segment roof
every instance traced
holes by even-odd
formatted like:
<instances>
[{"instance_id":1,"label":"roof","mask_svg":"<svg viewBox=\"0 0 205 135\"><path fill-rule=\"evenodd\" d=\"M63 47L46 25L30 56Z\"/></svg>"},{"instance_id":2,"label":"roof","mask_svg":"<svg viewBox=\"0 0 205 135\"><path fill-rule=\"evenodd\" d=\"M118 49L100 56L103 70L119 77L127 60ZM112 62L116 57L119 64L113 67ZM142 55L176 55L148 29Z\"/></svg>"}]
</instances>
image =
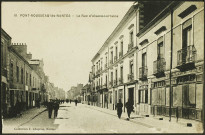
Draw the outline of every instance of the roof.
<instances>
[{"instance_id":1,"label":"roof","mask_svg":"<svg viewBox=\"0 0 205 135\"><path fill-rule=\"evenodd\" d=\"M2 34L8 38L9 39L13 39L4 31L1 27L1 34Z\"/></svg>"}]
</instances>

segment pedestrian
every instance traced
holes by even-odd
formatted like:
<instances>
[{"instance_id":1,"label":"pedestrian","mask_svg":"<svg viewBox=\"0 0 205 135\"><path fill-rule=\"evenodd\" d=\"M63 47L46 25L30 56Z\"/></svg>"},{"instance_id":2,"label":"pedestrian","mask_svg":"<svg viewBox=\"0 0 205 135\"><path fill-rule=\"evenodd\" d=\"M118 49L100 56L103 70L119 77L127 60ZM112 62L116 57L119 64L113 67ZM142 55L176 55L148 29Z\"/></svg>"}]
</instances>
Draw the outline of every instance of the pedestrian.
<instances>
[{"instance_id":1,"label":"pedestrian","mask_svg":"<svg viewBox=\"0 0 205 135\"><path fill-rule=\"evenodd\" d=\"M71 103L71 98L70 100L70 105Z\"/></svg>"},{"instance_id":2,"label":"pedestrian","mask_svg":"<svg viewBox=\"0 0 205 135\"><path fill-rule=\"evenodd\" d=\"M48 111L48 115L49 119L51 118L53 109L53 101L50 101L47 106Z\"/></svg>"},{"instance_id":3,"label":"pedestrian","mask_svg":"<svg viewBox=\"0 0 205 135\"><path fill-rule=\"evenodd\" d=\"M40 108L40 98L38 98L37 101L37 107Z\"/></svg>"},{"instance_id":4,"label":"pedestrian","mask_svg":"<svg viewBox=\"0 0 205 135\"><path fill-rule=\"evenodd\" d=\"M56 118L58 114L59 104L59 102L57 100L54 104L54 118Z\"/></svg>"},{"instance_id":5,"label":"pedestrian","mask_svg":"<svg viewBox=\"0 0 205 135\"><path fill-rule=\"evenodd\" d=\"M119 99L119 104L118 102L116 108L117 106L117 113L119 120L121 118L122 110L123 105L121 101L121 99Z\"/></svg>"},{"instance_id":6,"label":"pedestrian","mask_svg":"<svg viewBox=\"0 0 205 135\"><path fill-rule=\"evenodd\" d=\"M127 120L129 120L131 112L132 112L134 108L133 105L132 101L129 99L128 98L128 102L126 104L127 112L128 116Z\"/></svg>"},{"instance_id":7,"label":"pedestrian","mask_svg":"<svg viewBox=\"0 0 205 135\"><path fill-rule=\"evenodd\" d=\"M77 104L78 100L76 98L75 102L75 106L77 106Z\"/></svg>"}]
</instances>

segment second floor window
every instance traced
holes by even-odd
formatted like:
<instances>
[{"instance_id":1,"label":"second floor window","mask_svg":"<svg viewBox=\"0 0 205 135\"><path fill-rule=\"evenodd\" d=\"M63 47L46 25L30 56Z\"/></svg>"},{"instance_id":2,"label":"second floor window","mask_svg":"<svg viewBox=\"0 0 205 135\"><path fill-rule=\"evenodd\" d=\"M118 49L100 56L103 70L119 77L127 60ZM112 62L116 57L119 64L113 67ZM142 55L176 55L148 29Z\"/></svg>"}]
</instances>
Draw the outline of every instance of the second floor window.
<instances>
[{"instance_id":1,"label":"second floor window","mask_svg":"<svg viewBox=\"0 0 205 135\"><path fill-rule=\"evenodd\" d=\"M121 41L121 52L123 56L123 41Z\"/></svg>"},{"instance_id":2,"label":"second floor window","mask_svg":"<svg viewBox=\"0 0 205 135\"><path fill-rule=\"evenodd\" d=\"M26 71L26 85L28 85L28 73Z\"/></svg>"},{"instance_id":3,"label":"second floor window","mask_svg":"<svg viewBox=\"0 0 205 135\"><path fill-rule=\"evenodd\" d=\"M183 26L183 34L182 32L183 36L183 41L182 48L187 48L187 46L191 45L192 39L192 33L191 35L192 31L192 22L191 21L193 20L190 19L184 23Z\"/></svg>"},{"instance_id":4,"label":"second floor window","mask_svg":"<svg viewBox=\"0 0 205 135\"><path fill-rule=\"evenodd\" d=\"M23 67L21 70L21 82L23 85L23 75L24 77L23 71Z\"/></svg>"},{"instance_id":5,"label":"second floor window","mask_svg":"<svg viewBox=\"0 0 205 135\"><path fill-rule=\"evenodd\" d=\"M17 65L16 70L16 72L17 82L19 82L19 67Z\"/></svg>"},{"instance_id":6,"label":"second floor window","mask_svg":"<svg viewBox=\"0 0 205 135\"><path fill-rule=\"evenodd\" d=\"M117 74L117 70L115 72L115 76L117 82L118 75Z\"/></svg>"},{"instance_id":7,"label":"second floor window","mask_svg":"<svg viewBox=\"0 0 205 135\"><path fill-rule=\"evenodd\" d=\"M30 87L32 82L31 79L31 73L30 75Z\"/></svg>"},{"instance_id":8,"label":"second floor window","mask_svg":"<svg viewBox=\"0 0 205 135\"><path fill-rule=\"evenodd\" d=\"M130 44L133 44L133 32L134 31L130 32Z\"/></svg>"},{"instance_id":9,"label":"second floor window","mask_svg":"<svg viewBox=\"0 0 205 135\"><path fill-rule=\"evenodd\" d=\"M13 81L13 63L11 63L10 66L10 79L12 83Z\"/></svg>"},{"instance_id":10,"label":"second floor window","mask_svg":"<svg viewBox=\"0 0 205 135\"><path fill-rule=\"evenodd\" d=\"M111 72L111 82L113 82L113 72Z\"/></svg>"},{"instance_id":11,"label":"second floor window","mask_svg":"<svg viewBox=\"0 0 205 135\"><path fill-rule=\"evenodd\" d=\"M113 51L111 51L111 63L113 63Z\"/></svg>"},{"instance_id":12,"label":"second floor window","mask_svg":"<svg viewBox=\"0 0 205 135\"><path fill-rule=\"evenodd\" d=\"M157 42L157 58L159 59L164 57L164 53L163 42L163 37L160 37Z\"/></svg>"},{"instance_id":13,"label":"second floor window","mask_svg":"<svg viewBox=\"0 0 205 135\"><path fill-rule=\"evenodd\" d=\"M146 67L147 66L147 62L146 59L147 61L146 57L146 53L143 53L142 56L142 67Z\"/></svg>"},{"instance_id":14,"label":"second floor window","mask_svg":"<svg viewBox=\"0 0 205 135\"><path fill-rule=\"evenodd\" d=\"M123 67L121 67L120 70L120 76L122 80L123 78Z\"/></svg>"},{"instance_id":15,"label":"second floor window","mask_svg":"<svg viewBox=\"0 0 205 135\"><path fill-rule=\"evenodd\" d=\"M116 54L115 55L117 60L118 53L118 49L116 45Z\"/></svg>"},{"instance_id":16,"label":"second floor window","mask_svg":"<svg viewBox=\"0 0 205 135\"><path fill-rule=\"evenodd\" d=\"M133 68L133 61L131 61L130 64L130 74L133 74L134 69Z\"/></svg>"}]
</instances>

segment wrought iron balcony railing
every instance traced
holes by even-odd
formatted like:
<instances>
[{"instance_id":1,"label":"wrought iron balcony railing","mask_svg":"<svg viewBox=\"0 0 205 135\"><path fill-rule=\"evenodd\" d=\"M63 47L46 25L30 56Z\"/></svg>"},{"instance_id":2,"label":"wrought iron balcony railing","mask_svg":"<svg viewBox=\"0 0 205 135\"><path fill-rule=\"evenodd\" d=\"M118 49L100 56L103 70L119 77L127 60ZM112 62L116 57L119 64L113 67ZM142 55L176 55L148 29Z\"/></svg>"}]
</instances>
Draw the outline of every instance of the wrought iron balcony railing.
<instances>
[{"instance_id":1,"label":"wrought iron balcony railing","mask_svg":"<svg viewBox=\"0 0 205 135\"><path fill-rule=\"evenodd\" d=\"M189 45L191 46L187 46L186 48L183 48L177 52L177 68L181 70L179 71L184 71L189 70L195 68L195 64L197 53L195 48L194 45Z\"/></svg>"},{"instance_id":2,"label":"wrought iron balcony railing","mask_svg":"<svg viewBox=\"0 0 205 135\"><path fill-rule=\"evenodd\" d=\"M107 68L107 62L105 65L105 68Z\"/></svg>"},{"instance_id":3,"label":"wrought iron balcony railing","mask_svg":"<svg viewBox=\"0 0 205 135\"><path fill-rule=\"evenodd\" d=\"M177 52L177 64L178 66L181 65L188 63L195 62L196 60L196 50L194 46L195 45L189 45L191 46L187 46L187 47L182 49Z\"/></svg>"},{"instance_id":4,"label":"wrought iron balcony railing","mask_svg":"<svg viewBox=\"0 0 205 135\"><path fill-rule=\"evenodd\" d=\"M129 43L131 44L128 44L128 51L130 51L133 47L133 42Z\"/></svg>"},{"instance_id":5,"label":"wrought iron balcony railing","mask_svg":"<svg viewBox=\"0 0 205 135\"><path fill-rule=\"evenodd\" d=\"M1 75L5 77L7 77L7 69L6 69L2 67L1 71L2 69L2 74Z\"/></svg>"},{"instance_id":6,"label":"wrought iron balcony railing","mask_svg":"<svg viewBox=\"0 0 205 135\"><path fill-rule=\"evenodd\" d=\"M121 58L123 56L123 52L121 52L123 51L119 52L119 57Z\"/></svg>"},{"instance_id":7,"label":"wrought iron balcony railing","mask_svg":"<svg viewBox=\"0 0 205 135\"><path fill-rule=\"evenodd\" d=\"M114 56L114 62L118 61L117 60L117 56Z\"/></svg>"},{"instance_id":8,"label":"wrought iron balcony railing","mask_svg":"<svg viewBox=\"0 0 205 135\"><path fill-rule=\"evenodd\" d=\"M155 76L159 76L164 75L164 72L166 67L166 63L164 58L161 58L153 62L153 73Z\"/></svg>"},{"instance_id":9,"label":"wrought iron balcony railing","mask_svg":"<svg viewBox=\"0 0 205 135\"><path fill-rule=\"evenodd\" d=\"M119 78L119 84L123 84L123 78Z\"/></svg>"},{"instance_id":10,"label":"wrought iron balcony railing","mask_svg":"<svg viewBox=\"0 0 205 135\"><path fill-rule=\"evenodd\" d=\"M128 81L133 81L134 79L134 74L132 73L130 74L128 74Z\"/></svg>"},{"instance_id":11,"label":"wrought iron balcony railing","mask_svg":"<svg viewBox=\"0 0 205 135\"><path fill-rule=\"evenodd\" d=\"M111 64L113 64L113 60L111 58L110 63Z\"/></svg>"},{"instance_id":12,"label":"wrought iron balcony railing","mask_svg":"<svg viewBox=\"0 0 205 135\"><path fill-rule=\"evenodd\" d=\"M146 66L139 68L139 79L144 80L148 79L147 78L148 70Z\"/></svg>"},{"instance_id":13,"label":"wrought iron balcony railing","mask_svg":"<svg viewBox=\"0 0 205 135\"><path fill-rule=\"evenodd\" d=\"M118 85L117 84L117 80L114 80L114 86Z\"/></svg>"},{"instance_id":14,"label":"wrought iron balcony railing","mask_svg":"<svg viewBox=\"0 0 205 135\"><path fill-rule=\"evenodd\" d=\"M109 83L111 88L113 85L113 81L110 81Z\"/></svg>"}]
</instances>

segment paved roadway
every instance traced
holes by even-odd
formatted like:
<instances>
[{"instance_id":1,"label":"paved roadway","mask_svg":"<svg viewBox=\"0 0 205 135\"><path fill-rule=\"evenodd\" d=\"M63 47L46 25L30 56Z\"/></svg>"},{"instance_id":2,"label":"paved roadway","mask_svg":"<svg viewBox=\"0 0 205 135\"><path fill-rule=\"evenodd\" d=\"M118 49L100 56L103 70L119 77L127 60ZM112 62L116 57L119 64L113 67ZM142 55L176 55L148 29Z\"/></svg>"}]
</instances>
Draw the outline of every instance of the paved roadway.
<instances>
[{"instance_id":1,"label":"paved roadway","mask_svg":"<svg viewBox=\"0 0 205 135\"><path fill-rule=\"evenodd\" d=\"M78 106L74 106L74 103L66 103L61 105L58 114L58 118L54 119L52 114L52 119L48 119L48 113L47 111L42 113L33 119L21 126L17 129L16 128L15 133L22 133L20 132L29 133L158 133L161 132L153 128L147 127L143 125L136 123L131 122L126 120L126 118L119 119L117 116L113 115L90 108L86 105L78 104Z\"/></svg>"}]
</instances>

